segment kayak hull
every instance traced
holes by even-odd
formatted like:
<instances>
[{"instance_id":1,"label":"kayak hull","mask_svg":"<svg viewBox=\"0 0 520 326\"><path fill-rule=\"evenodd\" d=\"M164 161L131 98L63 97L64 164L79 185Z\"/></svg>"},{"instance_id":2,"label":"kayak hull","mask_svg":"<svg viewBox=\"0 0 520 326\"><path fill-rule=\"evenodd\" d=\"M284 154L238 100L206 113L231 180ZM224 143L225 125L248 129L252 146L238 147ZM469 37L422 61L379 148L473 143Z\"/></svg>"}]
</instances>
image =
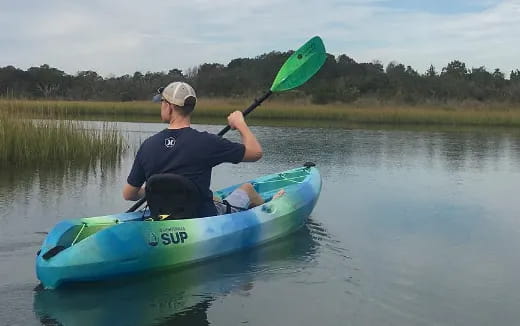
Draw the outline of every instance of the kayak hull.
<instances>
[{"instance_id":1,"label":"kayak hull","mask_svg":"<svg viewBox=\"0 0 520 326\"><path fill-rule=\"evenodd\" d=\"M282 187L285 191L284 195L252 209L235 213L204 218L157 221L149 221L143 220L144 211L64 221L56 225L46 238L36 259L36 275L45 288L55 288L64 283L102 280L149 271L172 268L224 255L228 253L253 247L286 235L300 228L306 221L317 201L321 190L321 176L315 167L305 167L267 176L250 181L261 195L268 198ZM220 196L224 196L240 185L235 185L214 193Z\"/></svg>"}]
</instances>

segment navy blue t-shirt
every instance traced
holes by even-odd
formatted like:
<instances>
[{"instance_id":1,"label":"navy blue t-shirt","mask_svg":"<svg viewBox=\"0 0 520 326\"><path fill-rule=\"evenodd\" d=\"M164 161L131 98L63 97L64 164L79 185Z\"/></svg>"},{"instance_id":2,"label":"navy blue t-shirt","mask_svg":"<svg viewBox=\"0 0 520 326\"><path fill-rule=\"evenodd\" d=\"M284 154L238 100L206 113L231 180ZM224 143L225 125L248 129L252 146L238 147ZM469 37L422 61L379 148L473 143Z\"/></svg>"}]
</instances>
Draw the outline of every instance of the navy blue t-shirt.
<instances>
[{"instance_id":1,"label":"navy blue t-shirt","mask_svg":"<svg viewBox=\"0 0 520 326\"><path fill-rule=\"evenodd\" d=\"M213 200L213 194L210 189L211 177L211 171L213 167L224 162L237 163L241 162L244 156L245 148L243 144L232 142L216 135L186 127L179 129L166 129L150 137L143 142L138 151L132 169L127 179L127 183L135 187L141 187L153 174L168 173L173 173L181 175L193 181L200 191L201 199L201 205L198 210L200 217L218 215Z\"/></svg>"}]
</instances>

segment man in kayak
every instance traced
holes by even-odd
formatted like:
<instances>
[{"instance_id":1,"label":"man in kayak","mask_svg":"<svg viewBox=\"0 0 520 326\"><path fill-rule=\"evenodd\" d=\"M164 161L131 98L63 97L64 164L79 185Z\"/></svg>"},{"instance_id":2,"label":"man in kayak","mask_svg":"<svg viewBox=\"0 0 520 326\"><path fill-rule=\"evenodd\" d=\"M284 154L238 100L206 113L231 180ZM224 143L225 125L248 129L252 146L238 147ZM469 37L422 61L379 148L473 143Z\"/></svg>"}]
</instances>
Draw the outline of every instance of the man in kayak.
<instances>
[{"instance_id":1,"label":"man in kayak","mask_svg":"<svg viewBox=\"0 0 520 326\"><path fill-rule=\"evenodd\" d=\"M237 143L207 132L201 132L191 128L191 115L196 105L196 95L194 90L189 84L182 82L174 82L159 89L154 101L161 102L161 117L163 121L169 124L168 128L161 131L145 140L138 151L126 184L123 189L123 199L137 201L146 194L143 185L152 175L162 173L173 173L184 176L193 182L199 191L201 203L197 209L199 217L219 215L227 213L236 209L245 209L259 205L264 202L263 198L256 192L251 184L244 184L224 199L226 204L219 202L213 203L213 195L210 189L211 171L214 166L227 162L236 164L240 162L254 162L259 160L263 154L262 148L256 137L251 131L245 121L242 112L236 111L228 115L228 123L231 128L237 130L240 134L242 143Z\"/></svg>"}]
</instances>

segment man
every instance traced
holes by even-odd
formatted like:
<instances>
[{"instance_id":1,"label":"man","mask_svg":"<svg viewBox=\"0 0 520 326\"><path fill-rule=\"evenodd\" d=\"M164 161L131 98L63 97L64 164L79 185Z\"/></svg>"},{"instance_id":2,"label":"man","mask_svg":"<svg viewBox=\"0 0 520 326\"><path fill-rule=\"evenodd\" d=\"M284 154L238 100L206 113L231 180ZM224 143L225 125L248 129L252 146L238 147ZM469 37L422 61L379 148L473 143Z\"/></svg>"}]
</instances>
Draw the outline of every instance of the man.
<instances>
[{"instance_id":1,"label":"man","mask_svg":"<svg viewBox=\"0 0 520 326\"><path fill-rule=\"evenodd\" d=\"M153 100L161 102L161 119L170 125L167 128L145 140L141 146L137 154L126 184L123 189L123 199L136 201L146 195L143 185L150 176L161 173L173 173L181 175L191 180L199 190L201 202L198 208L198 217L212 216L229 212L225 205L218 205L219 211L213 201L213 195L210 189L211 177L211 171L213 167L225 162L233 163L258 161L263 156L262 147L247 125L241 112L237 110L228 116L228 123L231 128L236 130L240 133L242 143L236 143L207 132L201 132L191 128L191 115L196 105L196 94L191 86L183 82L174 82L163 88L160 88ZM231 206L245 209L262 204L264 201L250 184L244 184L225 199Z\"/></svg>"}]
</instances>

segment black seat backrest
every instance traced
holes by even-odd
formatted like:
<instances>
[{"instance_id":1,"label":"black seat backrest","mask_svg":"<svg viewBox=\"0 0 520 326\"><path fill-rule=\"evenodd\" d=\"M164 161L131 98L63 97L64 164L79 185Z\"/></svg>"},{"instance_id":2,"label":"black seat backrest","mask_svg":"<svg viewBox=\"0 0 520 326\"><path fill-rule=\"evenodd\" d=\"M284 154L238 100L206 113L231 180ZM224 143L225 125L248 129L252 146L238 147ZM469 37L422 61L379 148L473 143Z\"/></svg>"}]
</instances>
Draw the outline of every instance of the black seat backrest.
<instances>
[{"instance_id":1,"label":"black seat backrest","mask_svg":"<svg viewBox=\"0 0 520 326\"><path fill-rule=\"evenodd\" d=\"M165 219L160 216L169 215L166 219L180 219L193 218L197 217L197 210L200 200L200 194L195 184L187 178L176 174L157 174L152 176L147 180L145 188L147 202L150 209L151 217L156 220Z\"/></svg>"}]
</instances>

